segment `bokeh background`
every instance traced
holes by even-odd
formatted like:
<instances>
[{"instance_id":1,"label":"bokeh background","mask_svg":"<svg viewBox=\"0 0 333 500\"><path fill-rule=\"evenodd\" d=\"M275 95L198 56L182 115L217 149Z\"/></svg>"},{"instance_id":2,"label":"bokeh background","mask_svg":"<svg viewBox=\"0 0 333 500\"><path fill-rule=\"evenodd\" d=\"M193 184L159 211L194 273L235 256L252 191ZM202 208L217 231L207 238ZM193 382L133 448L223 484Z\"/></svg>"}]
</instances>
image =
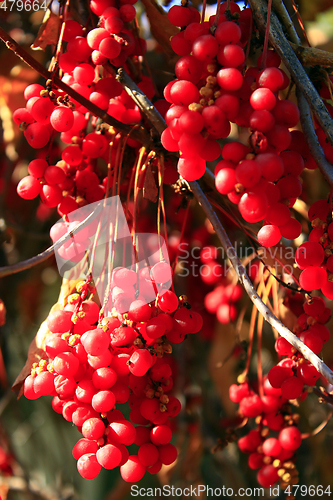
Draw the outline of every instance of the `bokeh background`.
<instances>
[{"instance_id":1,"label":"bokeh background","mask_svg":"<svg viewBox=\"0 0 333 500\"><path fill-rule=\"evenodd\" d=\"M26 271L1 279L0 294L6 309L6 321L0 332L0 498L11 500L46 499L51 500L117 500L130 498L130 485L121 480L119 471L104 471L95 479L87 482L78 474L71 450L80 435L75 428L52 410L50 397L29 401L10 390L11 386L24 365L29 345L58 296L61 283L54 257ZM237 306L240 314L247 307L243 321L222 325L217 323L214 316L203 311L203 295L213 289L215 285L203 282L200 276L178 277L175 283L176 292L187 294L190 303L206 316L203 333L192 336L174 349L174 365L176 373L175 394L182 401L182 411L175 421L173 442L181 452L175 465L163 468L157 476L146 475L139 485L145 488L168 484L183 488L190 485L205 484L213 488L232 487L235 491L241 487L257 487L255 472L247 468L247 457L239 452L236 442L246 431L241 428L231 431L237 427L236 407L228 398L228 386L235 382L245 363L246 345L251 307L245 297ZM0 267L12 264L34 256L50 246L49 228L59 219L56 211L41 205L38 200L28 201L20 199L15 191L18 181L27 174L27 166L37 153L27 145L22 133L12 121L12 113L16 108L24 106L23 92L27 85L36 82L45 83L0 42ZM329 421L323 431L304 441L299 451L297 465L300 475L300 485L332 485L333 453L333 423ZM298 4L311 45L333 51L333 10L330 0L300 0ZM47 47L45 52L30 50L45 12L5 11L0 4L0 25L41 63L47 64L51 56L51 48ZM147 57L155 83L160 92L165 84L173 78L173 68L175 61L151 34L149 20L144 11L149 2L136 4L141 32L147 42ZM204 244L218 244L209 225L195 203L191 202L184 240L192 247ZM296 411L301 412L301 432L311 432L326 419L333 408L327 404L319 404L316 395L311 395ZM185 213L181 199L166 188L168 232L177 239ZM327 188L318 173L311 171L304 175L304 202L309 203L326 194ZM271 329L265 326L263 360L266 372L275 361L273 346L274 340ZM234 241L246 243L244 234L226 217L225 222ZM156 223L156 205L147 202L145 218L148 227ZM324 350L325 362L333 366L332 342ZM81 11L80 1L76 0L71 5L74 19ZM254 354L251 367L255 374L257 358ZM210 5L208 11L213 13L216 6ZM56 12L58 3L54 2L52 9ZM238 138L238 131L233 129L233 136ZM166 11L171 4L160 7ZM281 491L278 498L286 498ZM226 437L231 442L226 447ZM198 1L193 4L200 8Z\"/></svg>"}]
</instances>

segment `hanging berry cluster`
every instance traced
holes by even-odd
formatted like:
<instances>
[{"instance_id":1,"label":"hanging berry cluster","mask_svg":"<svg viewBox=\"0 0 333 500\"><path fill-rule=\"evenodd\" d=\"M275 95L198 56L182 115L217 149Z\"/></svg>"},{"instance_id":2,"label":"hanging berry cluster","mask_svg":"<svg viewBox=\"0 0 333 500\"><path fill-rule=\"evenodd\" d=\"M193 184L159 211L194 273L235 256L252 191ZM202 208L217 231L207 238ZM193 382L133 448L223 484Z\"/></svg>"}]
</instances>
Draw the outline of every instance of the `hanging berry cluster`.
<instances>
[{"instance_id":1,"label":"hanging berry cluster","mask_svg":"<svg viewBox=\"0 0 333 500\"><path fill-rule=\"evenodd\" d=\"M169 151L180 151L181 155L178 161L178 172L187 180L197 180L205 173L206 161L216 160L221 154L219 140L229 136L232 122L249 130L249 147L239 143L227 143L222 150L222 159L215 167L215 183L217 190L237 205L244 220L253 223L264 221L264 225L258 233L259 244L268 247L276 245L281 238L294 239L300 235L301 227L298 221L291 217L290 209L303 191L299 177L304 168L317 168L309 152L301 133L292 131L299 121L298 105L278 94L290 84L287 74L279 67L282 59L270 50L263 61L263 54L258 58L257 67L246 67L244 47L249 39L250 8L240 11L238 4L231 2L230 11L226 11L227 2L222 2L218 21L214 15L208 21L200 23L188 7L173 6L169 12L169 21L183 29L170 40L174 51L181 56L175 67L177 80L169 83L164 90L164 96L171 105L165 116L168 127L162 134L162 144Z\"/></svg>"},{"instance_id":2,"label":"hanging berry cluster","mask_svg":"<svg viewBox=\"0 0 333 500\"><path fill-rule=\"evenodd\" d=\"M162 262L153 266L150 273L142 272L138 281L136 272L126 268L119 268L114 271L112 279L113 315L104 317L98 305L91 300L84 300L90 287L88 282L78 282L76 292L69 295L64 308L50 313L47 319L47 327L50 333L46 338L45 349L46 358L35 363L24 384L24 395L29 399L35 399L45 395L53 396L52 406L54 410L76 426L83 436L73 448L73 455L77 462L78 471L85 479L92 479L98 475L102 467L109 469L120 467L121 475L126 482L138 482L147 471L155 475L161 468L162 464L168 465L174 462L177 456L177 449L170 442L172 433L169 420L178 414L181 408L179 400L172 395L173 377L170 359L173 343L181 343L187 334L199 332L203 323L199 314L192 310L182 296L181 300L169 289L157 297L155 304L134 298L135 287L144 294L144 287L165 281L167 265ZM127 403L131 409L128 421L117 407ZM130 455L127 447L135 443L138 447L137 455ZM133 300L128 300L133 287ZM124 299L130 304L128 309L124 304ZM126 313L118 312L125 309Z\"/></svg>"}]
</instances>

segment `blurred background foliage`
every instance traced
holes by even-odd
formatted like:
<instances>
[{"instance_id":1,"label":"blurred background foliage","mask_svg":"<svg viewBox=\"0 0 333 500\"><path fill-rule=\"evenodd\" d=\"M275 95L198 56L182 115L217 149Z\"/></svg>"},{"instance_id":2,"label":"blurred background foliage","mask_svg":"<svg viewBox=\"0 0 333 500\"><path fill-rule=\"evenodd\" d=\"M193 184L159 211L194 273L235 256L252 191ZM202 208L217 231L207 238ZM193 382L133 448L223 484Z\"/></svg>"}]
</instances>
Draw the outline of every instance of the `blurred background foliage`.
<instances>
[{"instance_id":1,"label":"blurred background foliage","mask_svg":"<svg viewBox=\"0 0 333 500\"><path fill-rule=\"evenodd\" d=\"M61 283L53 258L31 269L2 279L0 283L0 296L3 300L7 311L6 323L0 329L0 496L9 500L51 499L114 500L130 498L130 486L120 479L119 470L103 472L93 481L84 480L78 473L70 450L81 436L75 428L52 410L50 396L31 402L23 397L17 400L10 387L24 365L29 345L52 305L56 302ZM183 409L175 424L174 444L181 450L176 465L163 468L159 475L145 477L139 485L146 488L169 484L182 487L199 484L206 484L211 487L256 487L255 473L247 467L247 456L240 453L235 442L223 447L227 429L236 425L235 405L228 400L228 386L234 382L244 362L243 356L233 357L223 364L235 345L235 325L216 326L212 317L204 335L190 336L183 345L176 346L174 353L177 374L176 394L182 401ZM38 76L1 43L0 53L0 267L29 258L50 246L49 228L58 218L57 213L40 205L37 200L23 201L16 193L17 182L27 173L27 165L34 157L35 151L30 149L21 133L11 119L11 114L16 108L24 106L23 91L28 84L39 81ZM298 455L298 468L300 472L300 484L331 484L333 464L333 423L329 422L325 429L316 436L304 441ZM333 49L333 12L331 0L299 0L298 7L307 27L311 44L329 50ZM0 10L0 25L43 64L47 64L52 51L31 51L30 47L36 36L45 13L5 12ZM173 77L174 60L167 57L158 43L152 38L142 4L138 3L137 10L142 16L141 28L148 45L147 58L159 90ZM309 432L324 421L330 410L327 404L320 405L314 394L299 408L302 414L301 427L303 432ZM304 180L310 201L326 194L319 174L311 172ZM183 278L176 280L176 291L188 294L190 303L199 305L202 296L197 293L198 281L185 283ZM268 370L276 358L272 354L273 341L271 330L265 327L264 369ZM186 233L193 234L206 222L199 211L190 218ZM332 343L325 347L325 362L333 364ZM73 15L81 15L79 0L74 0ZM246 339L249 324L244 321L240 338ZM183 217L182 208L174 222ZM234 437L240 437L243 431L239 429ZM211 5L208 12L213 13L215 6ZM286 498L281 491L278 498ZM293 13L291 1L288 6Z\"/></svg>"}]
</instances>

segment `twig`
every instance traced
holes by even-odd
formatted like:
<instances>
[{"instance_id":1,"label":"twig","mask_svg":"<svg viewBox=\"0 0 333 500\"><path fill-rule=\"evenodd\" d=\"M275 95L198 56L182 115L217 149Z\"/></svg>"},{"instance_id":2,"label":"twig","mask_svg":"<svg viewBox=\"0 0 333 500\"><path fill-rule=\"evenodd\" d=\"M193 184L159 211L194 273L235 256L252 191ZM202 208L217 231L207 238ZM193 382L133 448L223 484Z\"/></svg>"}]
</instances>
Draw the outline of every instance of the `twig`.
<instances>
[{"instance_id":1,"label":"twig","mask_svg":"<svg viewBox=\"0 0 333 500\"><path fill-rule=\"evenodd\" d=\"M261 68L266 68L267 54L269 37L270 23L271 10L272 4L272 0L268 0L267 13L267 18L266 25L264 42L263 49L263 55L262 59Z\"/></svg>"},{"instance_id":2,"label":"twig","mask_svg":"<svg viewBox=\"0 0 333 500\"><path fill-rule=\"evenodd\" d=\"M314 66L316 65L332 67L333 65L333 53L321 49L304 47L294 43L290 42L292 48L303 66Z\"/></svg>"},{"instance_id":3,"label":"twig","mask_svg":"<svg viewBox=\"0 0 333 500\"><path fill-rule=\"evenodd\" d=\"M41 253L31 258L17 263L9 266L0 267L0 278L26 270L46 260L54 254L55 250L61 246L67 241L75 234L82 229L95 218L103 207L103 205L101 202L96 208L89 216L76 226L68 233L63 236L51 246Z\"/></svg>"},{"instance_id":4,"label":"twig","mask_svg":"<svg viewBox=\"0 0 333 500\"><path fill-rule=\"evenodd\" d=\"M54 85L65 92L71 97L89 110L90 113L100 118L104 122L115 128L117 130L126 134L133 128L115 119L83 96L78 93L65 83L56 75L50 72L12 39L0 26L0 38L6 45L12 51L28 65L46 79L52 79ZM147 131L142 127L140 127L131 134L132 138L149 147L152 148L153 146L151 139Z\"/></svg>"},{"instance_id":5,"label":"twig","mask_svg":"<svg viewBox=\"0 0 333 500\"><path fill-rule=\"evenodd\" d=\"M325 391L324 388L320 387L319 388L314 386L314 387L311 388L313 393L314 393L320 398L326 402L332 405L333 405L333 396Z\"/></svg>"},{"instance_id":6,"label":"twig","mask_svg":"<svg viewBox=\"0 0 333 500\"><path fill-rule=\"evenodd\" d=\"M296 5L294 0L291 0L292 6L297 17L298 22L303 34L305 40L308 46L310 47L311 45L308 39L307 34L305 30L304 24L299 11L298 8L298 6Z\"/></svg>"},{"instance_id":7,"label":"twig","mask_svg":"<svg viewBox=\"0 0 333 500\"><path fill-rule=\"evenodd\" d=\"M296 44L300 45L301 41L296 30L294 25L290 17L289 13L284 4L282 0L273 0L273 8L275 12L278 16L285 29L288 34L289 38Z\"/></svg>"},{"instance_id":8,"label":"twig","mask_svg":"<svg viewBox=\"0 0 333 500\"><path fill-rule=\"evenodd\" d=\"M215 17L213 24L210 29L210 31L213 35L218 25L219 18L220 16L221 0L218 0L217 3L217 5Z\"/></svg>"},{"instance_id":9,"label":"twig","mask_svg":"<svg viewBox=\"0 0 333 500\"><path fill-rule=\"evenodd\" d=\"M238 257L235 249L231 243L225 230L199 185L195 180L188 183L192 192L203 209L210 221L226 252L229 259L235 270L239 280L244 287L251 300L267 322L278 331L280 335L296 348L330 383L333 383L333 373L325 363L316 355L293 333L276 317L264 303L258 295L241 262Z\"/></svg>"},{"instance_id":10,"label":"twig","mask_svg":"<svg viewBox=\"0 0 333 500\"><path fill-rule=\"evenodd\" d=\"M322 148L319 142L314 128L309 106L303 94L297 88L296 93L298 102L298 106L300 111L300 120L302 127L302 129L311 153L314 159L326 180L333 188L333 166L326 158Z\"/></svg>"},{"instance_id":11,"label":"twig","mask_svg":"<svg viewBox=\"0 0 333 500\"><path fill-rule=\"evenodd\" d=\"M275 13L271 12L270 35L270 42L281 58L293 79L296 85L304 95L309 104L312 111L316 116L319 123L333 147L333 121L313 84L294 52L285 36L280 23ZM257 26L264 36L266 27L267 7L262 0L248 0Z\"/></svg>"}]
</instances>

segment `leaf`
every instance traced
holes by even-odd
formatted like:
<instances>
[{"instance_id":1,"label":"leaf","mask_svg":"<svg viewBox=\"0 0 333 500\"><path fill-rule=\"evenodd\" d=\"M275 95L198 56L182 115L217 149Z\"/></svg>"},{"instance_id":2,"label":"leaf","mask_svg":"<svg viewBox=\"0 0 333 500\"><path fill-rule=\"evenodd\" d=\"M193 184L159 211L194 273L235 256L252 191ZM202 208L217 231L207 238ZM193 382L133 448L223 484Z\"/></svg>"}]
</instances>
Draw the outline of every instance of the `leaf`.
<instances>
[{"instance_id":1,"label":"leaf","mask_svg":"<svg viewBox=\"0 0 333 500\"><path fill-rule=\"evenodd\" d=\"M26 363L17 377L12 386L12 391L19 392L18 397L22 396L23 390L23 384L26 377L30 374L33 363L38 362L43 358L45 351L45 343L47 338L51 333L47 326L46 319L41 325L36 335L30 344L28 351L28 355ZM63 279L62 285L57 303L53 305L50 311L51 312L63 309L66 304L66 299L72 292L76 285L77 281L65 279Z\"/></svg>"},{"instance_id":2,"label":"leaf","mask_svg":"<svg viewBox=\"0 0 333 500\"><path fill-rule=\"evenodd\" d=\"M46 11L43 21L39 29L38 34L34 42L30 47L34 50L45 50L47 45L52 45L56 46L58 41L59 34L60 28L60 21L59 17L50 10Z\"/></svg>"},{"instance_id":3,"label":"leaf","mask_svg":"<svg viewBox=\"0 0 333 500\"><path fill-rule=\"evenodd\" d=\"M151 165L148 164L146 171L145 180L144 179L143 194L144 198L147 199L152 202L156 202L157 200L158 192L158 188L157 188L154 176L151 170Z\"/></svg>"},{"instance_id":4,"label":"leaf","mask_svg":"<svg viewBox=\"0 0 333 500\"><path fill-rule=\"evenodd\" d=\"M168 57L175 57L175 53L173 51L171 47L170 41L170 37L171 37L179 32L179 29L170 23L167 15L159 5L153 0L142 0L147 16L149 20L152 34L157 41L162 47Z\"/></svg>"}]
</instances>

